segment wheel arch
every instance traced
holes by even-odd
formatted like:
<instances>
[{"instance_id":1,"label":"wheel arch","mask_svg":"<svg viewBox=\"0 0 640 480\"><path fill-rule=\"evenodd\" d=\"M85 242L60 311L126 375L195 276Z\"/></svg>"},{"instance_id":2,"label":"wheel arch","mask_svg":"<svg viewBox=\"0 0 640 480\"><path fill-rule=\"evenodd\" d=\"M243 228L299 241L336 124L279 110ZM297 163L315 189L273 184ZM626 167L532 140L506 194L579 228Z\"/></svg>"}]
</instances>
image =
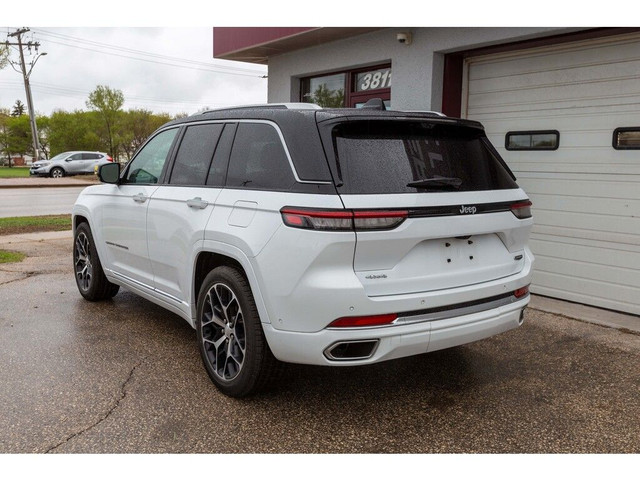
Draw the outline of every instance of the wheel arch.
<instances>
[{"instance_id":1,"label":"wheel arch","mask_svg":"<svg viewBox=\"0 0 640 480\"><path fill-rule=\"evenodd\" d=\"M197 298L199 291L206 276L210 271L219 266L229 266L235 268L244 275L250 285L253 297L260 316L261 323L271 323L265 303L263 298L258 280L253 267L248 257L238 248L228 244L224 244L216 242L206 242L197 251L194 259L192 284L191 293L191 313L194 326L197 307Z\"/></svg>"}]
</instances>

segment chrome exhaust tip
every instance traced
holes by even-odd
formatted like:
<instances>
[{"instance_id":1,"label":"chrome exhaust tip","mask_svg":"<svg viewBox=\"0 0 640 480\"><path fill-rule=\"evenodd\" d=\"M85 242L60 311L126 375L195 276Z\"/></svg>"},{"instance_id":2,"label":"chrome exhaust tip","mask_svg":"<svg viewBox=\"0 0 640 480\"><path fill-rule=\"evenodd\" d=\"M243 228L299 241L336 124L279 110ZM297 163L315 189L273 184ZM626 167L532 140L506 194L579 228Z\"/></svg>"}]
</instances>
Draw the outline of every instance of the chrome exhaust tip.
<instances>
[{"instance_id":1,"label":"chrome exhaust tip","mask_svg":"<svg viewBox=\"0 0 640 480\"><path fill-rule=\"evenodd\" d=\"M333 344L324 350L324 354L327 359L334 361L348 361L365 360L372 357L379 343L379 339L371 339L367 340L341 341Z\"/></svg>"}]
</instances>

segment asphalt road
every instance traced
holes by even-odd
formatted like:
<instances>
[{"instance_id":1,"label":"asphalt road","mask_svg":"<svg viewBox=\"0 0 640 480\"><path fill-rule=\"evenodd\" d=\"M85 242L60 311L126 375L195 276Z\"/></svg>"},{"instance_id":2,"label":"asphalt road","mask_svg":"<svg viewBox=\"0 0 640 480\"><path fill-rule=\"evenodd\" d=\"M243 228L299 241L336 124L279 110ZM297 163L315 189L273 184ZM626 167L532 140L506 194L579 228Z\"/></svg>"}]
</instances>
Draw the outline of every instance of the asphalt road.
<instances>
[{"instance_id":1,"label":"asphalt road","mask_svg":"<svg viewBox=\"0 0 640 480\"><path fill-rule=\"evenodd\" d=\"M640 452L640 336L529 309L523 327L471 345L361 368L288 367L280 381L266 392L244 401L221 396L207 378L199 357L195 333L183 320L124 290L105 303L88 303L77 292L71 272L71 241L65 240L0 245L25 251L31 256L20 264L0 266L0 452L111 453L138 452L207 452L211 453L296 452L376 453L381 452L518 452L541 453L564 452Z\"/></svg>"},{"instance_id":2,"label":"asphalt road","mask_svg":"<svg viewBox=\"0 0 640 480\"><path fill-rule=\"evenodd\" d=\"M84 186L80 187L53 187L31 188L4 188L0 189L0 217L31 216L55 214L70 214L74 203L80 192L87 187Z\"/></svg>"}]
</instances>

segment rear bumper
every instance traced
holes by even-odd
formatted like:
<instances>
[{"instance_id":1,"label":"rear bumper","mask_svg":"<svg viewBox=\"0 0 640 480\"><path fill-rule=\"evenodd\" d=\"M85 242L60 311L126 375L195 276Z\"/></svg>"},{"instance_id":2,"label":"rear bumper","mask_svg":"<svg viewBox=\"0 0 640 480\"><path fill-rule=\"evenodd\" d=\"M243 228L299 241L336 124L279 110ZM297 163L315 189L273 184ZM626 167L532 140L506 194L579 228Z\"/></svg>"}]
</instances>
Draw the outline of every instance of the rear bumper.
<instances>
[{"instance_id":1,"label":"rear bumper","mask_svg":"<svg viewBox=\"0 0 640 480\"><path fill-rule=\"evenodd\" d=\"M473 342L516 328L522 323L522 312L530 300L528 296L507 305L466 315L456 316L437 320L372 328L342 329L325 329L318 332L308 333L277 330L269 324L263 324L266 337L272 351L279 360L292 363L320 365L345 366L363 365L430 352ZM367 358L349 359L330 359L326 352L334 345L363 341L373 342L374 347Z\"/></svg>"}]
</instances>

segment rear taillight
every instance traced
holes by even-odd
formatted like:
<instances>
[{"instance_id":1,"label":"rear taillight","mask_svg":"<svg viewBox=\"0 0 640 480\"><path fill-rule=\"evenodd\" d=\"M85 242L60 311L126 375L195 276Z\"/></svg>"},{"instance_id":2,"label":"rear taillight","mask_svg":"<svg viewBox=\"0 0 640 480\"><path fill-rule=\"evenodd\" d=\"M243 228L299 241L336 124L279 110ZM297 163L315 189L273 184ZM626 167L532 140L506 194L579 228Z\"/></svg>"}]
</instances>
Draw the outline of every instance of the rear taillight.
<instances>
[{"instance_id":1,"label":"rear taillight","mask_svg":"<svg viewBox=\"0 0 640 480\"><path fill-rule=\"evenodd\" d=\"M354 225L356 230L383 230L395 228L403 222L408 217L408 211L404 210L391 211L385 210L375 210L371 211L354 211Z\"/></svg>"},{"instance_id":2,"label":"rear taillight","mask_svg":"<svg viewBox=\"0 0 640 480\"><path fill-rule=\"evenodd\" d=\"M531 211L532 202L527 200L528 201L519 202L511 205L510 208L511 212L519 219L529 218L532 216Z\"/></svg>"},{"instance_id":3,"label":"rear taillight","mask_svg":"<svg viewBox=\"0 0 640 480\"><path fill-rule=\"evenodd\" d=\"M107 161L109 162L113 162L113 158L109 156L107 156Z\"/></svg>"},{"instance_id":4,"label":"rear taillight","mask_svg":"<svg viewBox=\"0 0 640 480\"><path fill-rule=\"evenodd\" d=\"M352 225L353 213L346 210L324 210L302 209L286 207L280 210L285 225L296 228L319 230L345 231L353 229Z\"/></svg>"},{"instance_id":5,"label":"rear taillight","mask_svg":"<svg viewBox=\"0 0 640 480\"><path fill-rule=\"evenodd\" d=\"M514 291L513 294L516 298L521 298L529 294L529 286L525 286Z\"/></svg>"},{"instance_id":6,"label":"rear taillight","mask_svg":"<svg viewBox=\"0 0 640 480\"><path fill-rule=\"evenodd\" d=\"M386 314L382 315L361 316L347 317L342 317L335 320L330 324L329 323L328 328L341 328L364 327L379 326L391 324L398 318L398 314Z\"/></svg>"},{"instance_id":7,"label":"rear taillight","mask_svg":"<svg viewBox=\"0 0 640 480\"><path fill-rule=\"evenodd\" d=\"M317 230L340 231L386 230L394 228L401 224L408 217L408 210L369 210L365 211L339 210L325 210L291 207L285 207L280 210L284 224L290 227Z\"/></svg>"}]
</instances>

